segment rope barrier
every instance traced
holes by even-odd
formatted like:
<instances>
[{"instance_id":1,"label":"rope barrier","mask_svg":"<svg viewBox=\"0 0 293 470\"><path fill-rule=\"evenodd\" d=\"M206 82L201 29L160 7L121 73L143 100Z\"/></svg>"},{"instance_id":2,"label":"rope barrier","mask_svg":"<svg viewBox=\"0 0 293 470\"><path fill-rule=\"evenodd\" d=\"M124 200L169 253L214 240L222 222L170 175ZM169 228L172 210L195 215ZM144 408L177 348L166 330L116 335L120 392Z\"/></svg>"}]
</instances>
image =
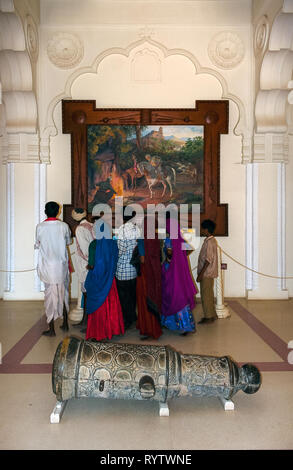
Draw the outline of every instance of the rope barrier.
<instances>
[{"instance_id":1,"label":"rope barrier","mask_svg":"<svg viewBox=\"0 0 293 470\"><path fill-rule=\"evenodd\" d=\"M32 268L34 269L20 270L15 271L9 270L0 270L0 272L9 273L20 273L31 272L36 270L36 268Z\"/></svg>"},{"instance_id":2,"label":"rope barrier","mask_svg":"<svg viewBox=\"0 0 293 470\"><path fill-rule=\"evenodd\" d=\"M19 270L4 270L0 269L0 272L7 273L22 273L35 271L38 268L31 268L33 269ZM70 256L74 255L77 252L72 252L74 253L70 253Z\"/></svg>"},{"instance_id":3,"label":"rope barrier","mask_svg":"<svg viewBox=\"0 0 293 470\"><path fill-rule=\"evenodd\" d=\"M275 276L267 274L260 272L248 267L241 263L223 250L221 246L219 245L217 240L216 240L218 248L220 249L223 254L224 254L232 260L237 264L246 269L257 274L262 276L271 278L276 279L282 279L284 280L293 279L293 276ZM198 268L196 267L198 266L194 267L191 266L191 270L193 271ZM186 241L185 239L186 243L189 243Z\"/></svg>"},{"instance_id":4,"label":"rope barrier","mask_svg":"<svg viewBox=\"0 0 293 470\"><path fill-rule=\"evenodd\" d=\"M241 263L237 260L227 253L218 245L219 248L223 254L224 254L236 263L248 270L260 275L266 277L277 279L293 279L293 276L276 276L267 274L260 272L248 267Z\"/></svg>"},{"instance_id":5,"label":"rope barrier","mask_svg":"<svg viewBox=\"0 0 293 470\"><path fill-rule=\"evenodd\" d=\"M248 267L241 263L226 252L218 245L218 247L221 251L224 254L233 261L237 264L246 269L259 275L270 278L277 279L285 279L283 280L293 279L293 276L276 276L267 274L260 272ZM34 269L20 270L13 271L11 270L0 270L0 272L7 273L20 273L31 272L36 270L36 268L32 268ZM197 269L197 265L196 267L191 267L192 271L196 269ZM72 253L71 252L71 256L75 254L76 252Z\"/></svg>"}]
</instances>

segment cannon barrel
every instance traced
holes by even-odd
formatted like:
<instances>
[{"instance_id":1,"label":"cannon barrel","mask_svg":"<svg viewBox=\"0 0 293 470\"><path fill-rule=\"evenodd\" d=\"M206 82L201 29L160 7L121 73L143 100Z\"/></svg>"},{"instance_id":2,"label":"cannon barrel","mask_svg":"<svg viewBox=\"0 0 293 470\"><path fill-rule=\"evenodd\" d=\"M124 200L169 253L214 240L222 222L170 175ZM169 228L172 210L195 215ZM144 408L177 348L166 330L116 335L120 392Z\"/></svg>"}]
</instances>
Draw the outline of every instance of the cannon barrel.
<instances>
[{"instance_id":1,"label":"cannon barrel","mask_svg":"<svg viewBox=\"0 0 293 470\"><path fill-rule=\"evenodd\" d=\"M58 401L64 401L71 398L94 397L122 399L150 399L159 401L163 403L172 398L183 396L205 396L222 398L227 400L240 390L246 393L254 393L259 389L261 382L260 372L253 364L246 364L240 368L229 356L218 357L179 353L169 346L145 345L85 341L75 337L67 337L58 346L54 358L52 374L52 387Z\"/></svg>"}]
</instances>

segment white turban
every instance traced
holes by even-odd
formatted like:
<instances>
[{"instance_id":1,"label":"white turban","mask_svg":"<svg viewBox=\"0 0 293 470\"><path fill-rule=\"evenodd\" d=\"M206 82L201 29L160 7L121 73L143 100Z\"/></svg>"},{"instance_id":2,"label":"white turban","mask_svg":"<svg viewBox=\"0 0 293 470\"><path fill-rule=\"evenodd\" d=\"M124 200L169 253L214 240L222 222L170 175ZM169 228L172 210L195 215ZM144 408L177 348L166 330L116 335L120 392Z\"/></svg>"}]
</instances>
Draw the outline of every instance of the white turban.
<instances>
[{"instance_id":1,"label":"white turban","mask_svg":"<svg viewBox=\"0 0 293 470\"><path fill-rule=\"evenodd\" d=\"M73 219L78 222L85 218L87 215L87 211L83 209L77 208L75 209L73 209L72 214L71 213Z\"/></svg>"}]
</instances>

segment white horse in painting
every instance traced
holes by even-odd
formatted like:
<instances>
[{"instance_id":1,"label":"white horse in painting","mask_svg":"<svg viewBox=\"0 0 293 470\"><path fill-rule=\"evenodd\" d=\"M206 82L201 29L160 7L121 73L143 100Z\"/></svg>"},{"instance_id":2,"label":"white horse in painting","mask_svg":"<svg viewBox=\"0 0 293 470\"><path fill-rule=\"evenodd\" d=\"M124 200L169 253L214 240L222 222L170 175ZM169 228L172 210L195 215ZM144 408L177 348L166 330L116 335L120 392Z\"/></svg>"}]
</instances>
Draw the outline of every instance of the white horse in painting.
<instances>
[{"instance_id":1,"label":"white horse in painting","mask_svg":"<svg viewBox=\"0 0 293 470\"><path fill-rule=\"evenodd\" d=\"M170 166L165 166L163 167L160 163L158 166L154 166L149 162L137 162L137 168L141 175L145 176L149 188L150 194L150 198L153 198L153 193L152 189L156 184L161 183L163 186L163 192L161 197L164 197L167 187L167 183L170 190L170 198L173 194L173 184L175 187L176 181L176 173L174 169Z\"/></svg>"}]
</instances>

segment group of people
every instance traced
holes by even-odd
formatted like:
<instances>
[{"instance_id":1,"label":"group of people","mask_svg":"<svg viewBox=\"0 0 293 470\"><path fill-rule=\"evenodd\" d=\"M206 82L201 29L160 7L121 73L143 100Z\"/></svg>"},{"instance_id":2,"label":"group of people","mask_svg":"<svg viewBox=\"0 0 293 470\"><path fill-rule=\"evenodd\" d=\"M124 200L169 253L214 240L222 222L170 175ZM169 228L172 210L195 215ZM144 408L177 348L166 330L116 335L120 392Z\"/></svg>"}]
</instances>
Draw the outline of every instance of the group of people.
<instances>
[{"instance_id":1,"label":"group of people","mask_svg":"<svg viewBox=\"0 0 293 470\"><path fill-rule=\"evenodd\" d=\"M196 326L193 314L195 306L195 297L198 291L189 268L188 257L191 251L181 234L179 223L167 214L165 239L159 239L157 228L152 238L148 237L148 225L156 227L157 222L154 216L146 215L140 228L134 224L131 217L123 216L123 223L114 237L113 237L111 220L108 224L106 218L95 214L95 207L92 214L95 223L87 221L87 212L83 209L77 208L72 212L72 216L78 224L75 231L76 245L76 269L82 292L83 318L79 324L86 335L86 339L100 341L124 334L126 330L135 324L143 340L150 338L157 339L163 334L163 327L185 336L196 331ZM39 248L38 274L45 286L44 301L46 317L49 327L43 334L47 336L55 336L54 321L63 316L62 330L68 330L69 293L69 279L70 263L67 246L72 243L69 226L57 218L60 208L56 202L51 201L46 204L45 211L47 218L37 226L35 248ZM215 223L210 220L204 220L201 225L205 238L199 255L197 280L200 284L203 317L198 323L211 323L217 318L214 302L213 282L218 275L217 244L214 237Z\"/></svg>"}]
</instances>

